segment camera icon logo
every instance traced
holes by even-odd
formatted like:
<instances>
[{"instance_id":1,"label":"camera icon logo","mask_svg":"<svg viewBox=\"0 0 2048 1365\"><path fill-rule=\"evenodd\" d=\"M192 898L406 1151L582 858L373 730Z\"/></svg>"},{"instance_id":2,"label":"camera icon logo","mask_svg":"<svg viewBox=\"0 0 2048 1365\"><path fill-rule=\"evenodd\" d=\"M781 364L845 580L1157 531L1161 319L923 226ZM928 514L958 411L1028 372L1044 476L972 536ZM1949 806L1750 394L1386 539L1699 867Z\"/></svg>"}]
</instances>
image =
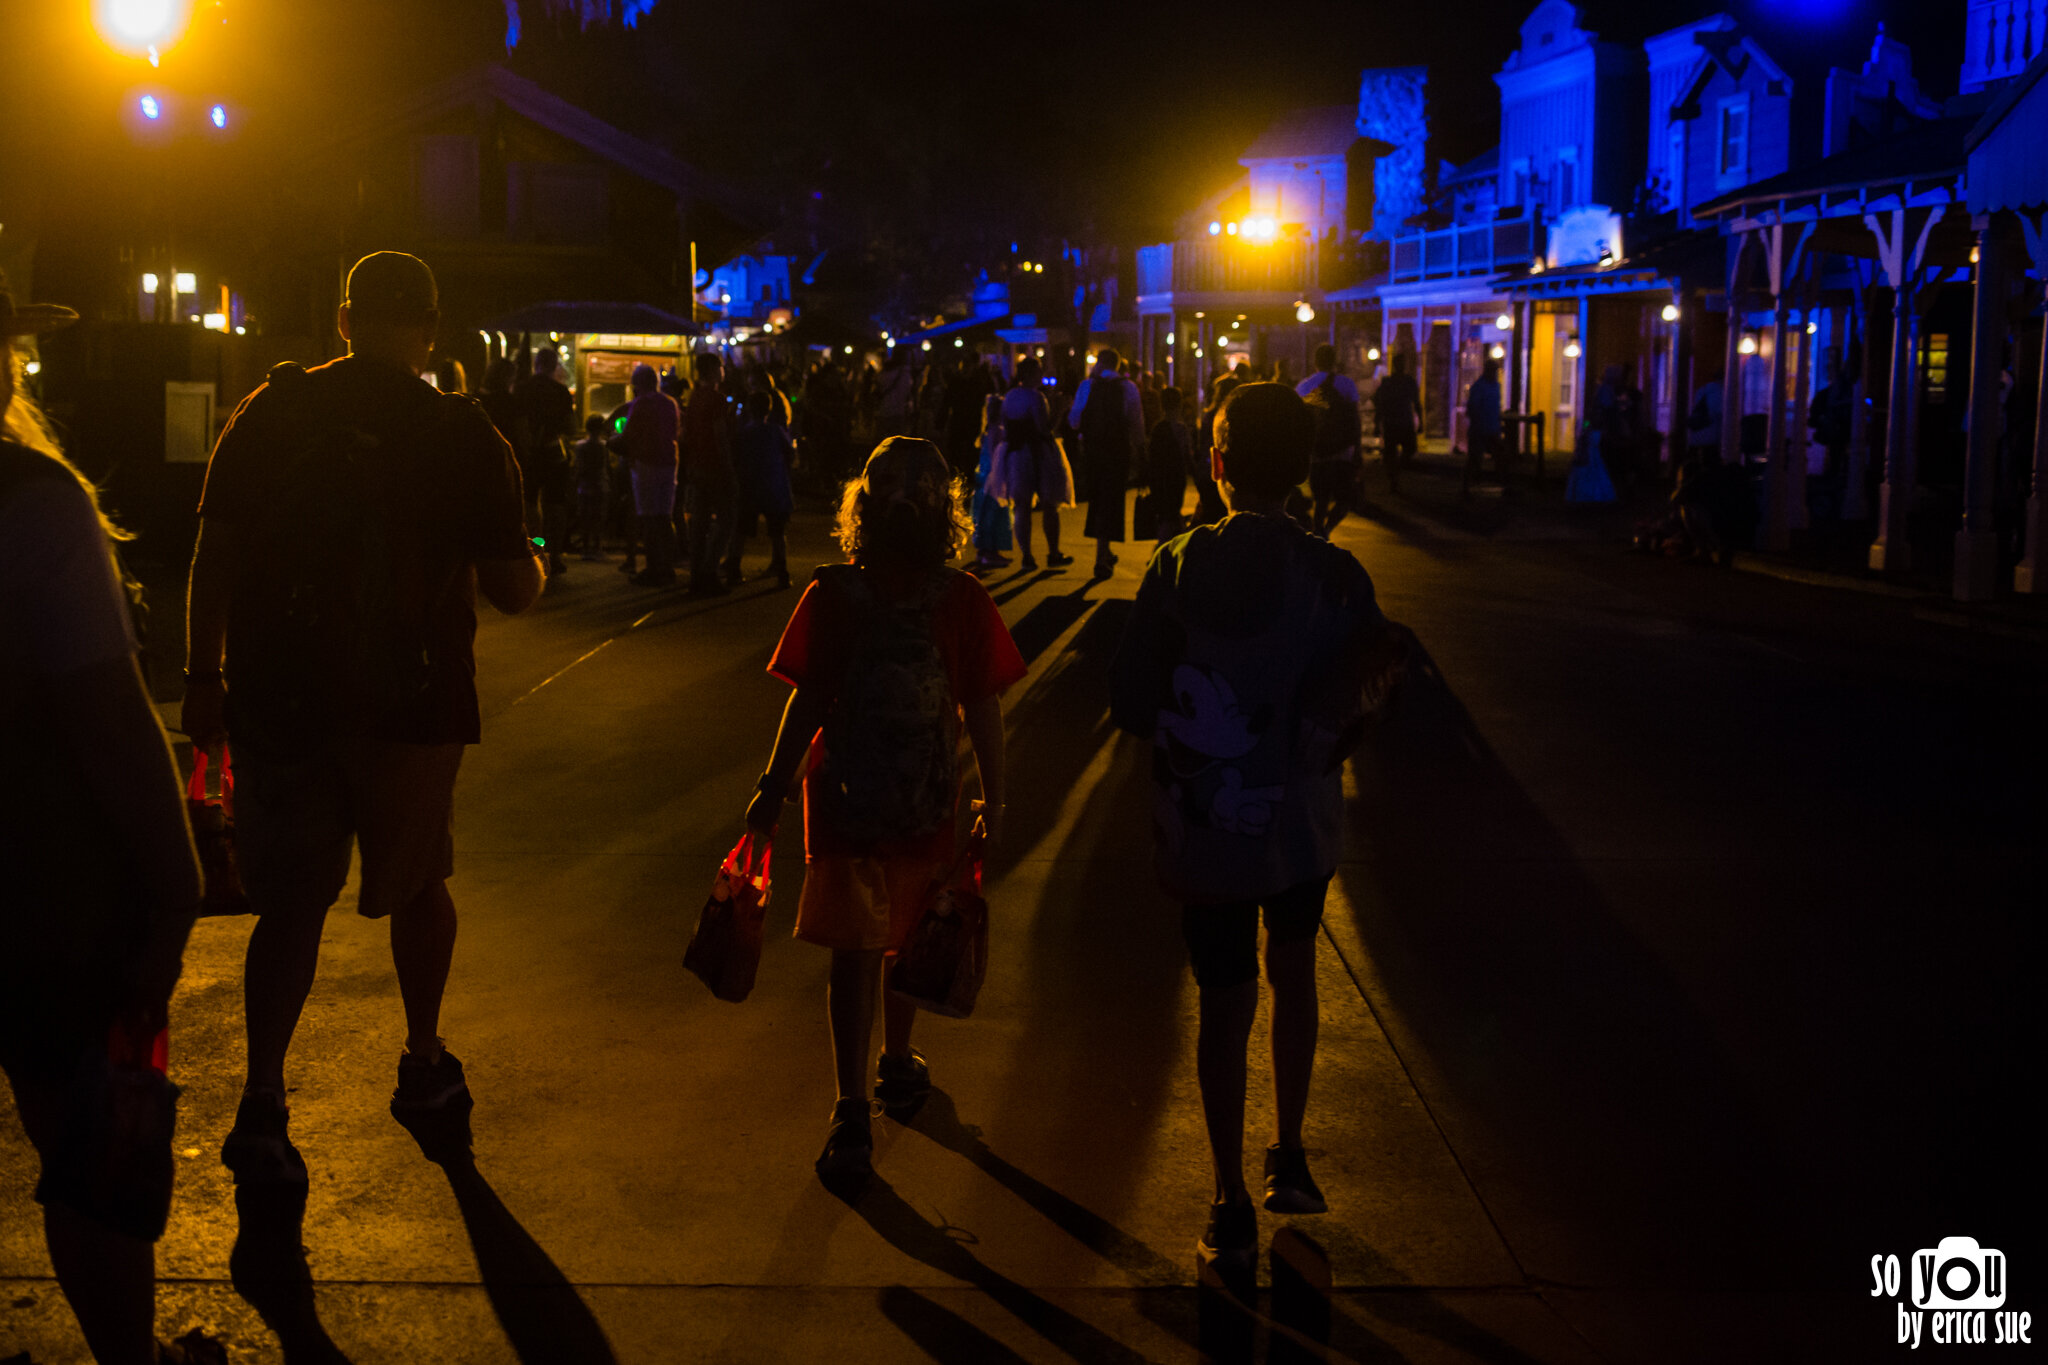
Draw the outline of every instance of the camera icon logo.
<instances>
[{"instance_id":1,"label":"camera icon logo","mask_svg":"<svg viewBox=\"0 0 2048 1365\"><path fill-rule=\"evenodd\" d=\"M2003 1305L2006 1295L2006 1261L2002 1252L1981 1247L1973 1237L1945 1237L1936 1248L1919 1250L1912 1258L1912 1302L1916 1308L1941 1310L1994 1309Z\"/></svg>"}]
</instances>

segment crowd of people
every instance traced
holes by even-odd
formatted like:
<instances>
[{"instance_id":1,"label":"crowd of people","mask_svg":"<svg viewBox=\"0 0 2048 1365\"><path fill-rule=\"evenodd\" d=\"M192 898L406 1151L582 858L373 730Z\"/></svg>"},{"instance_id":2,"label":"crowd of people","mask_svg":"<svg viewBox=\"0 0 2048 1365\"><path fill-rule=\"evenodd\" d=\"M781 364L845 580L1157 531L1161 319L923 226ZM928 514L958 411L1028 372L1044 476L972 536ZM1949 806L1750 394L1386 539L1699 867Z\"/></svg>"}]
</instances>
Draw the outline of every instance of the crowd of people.
<instances>
[{"instance_id":1,"label":"crowd of people","mask_svg":"<svg viewBox=\"0 0 2048 1365\"><path fill-rule=\"evenodd\" d=\"M1325 1211L1302 1136L1316 1043L1315 937L1341 840L1341 765L1406 652L1406 633L1380 615L1370 579L1298 488L1333 489L1330 460L1358 461L1357 397L1328 356L1300 386L1232 373L1199 406L1104 349L1070 391L1027 361L1004 387L952 372L974 403L972 425L941 403L937 435L886 432L840 488L836 532L846 562L820 569L798 602L768 668L794 689L744 823L766 838L801 785L807 867L794 932L833 953L827 1000L836 1092L818 1173L858 1180L873 1161L871 1097L901 1119L931 1091L931 1067L910 1043L914 1009L882 991L882 971L962 856L1002 840L1007 782L1001 697L1027 667L981 582L1005 528L1028 561L1035 516L1057 569L1062 508L1084 499L1099 573L1113 569L1133 478L1147 485L1136 534L1158 541L1114 665L1111 710L1119 728L1153 747L1157 877L1180 912L1201 1001L1198 1074L1216 1180L1200 1258L1246 1270L1256 1247L1256 1204L1290 1215ZM685 553L693 581L733 578L748 514L766 519L783 583L795 415L836 391L814 370L795 405L772 373L730 381L709 357L685 390L643 366L624 413L576 427L553 353L495 365L477 396L433 362L439 298L424 261L380 251L351 270L337 323L348 354L311 370L283 363L232 414L209 460L188 587L183 725L197 753L232 758L237 782L233 868L254 920L244 967L245 1083L220 1155L239 1186L307 1187L285 1082L291 1041L315 982L324 922L360 854L359 914L387 922L404 1023L390 1111L417 1134L472 1106L467 1075L439 1031L457 929L452 810L464 752L481 739L473 646L478 598L508 615L530 608L571 543L602 554L596 517L623 470L636 549L657 582ZM10 784L0 849L15 877L0 975L0 1058L43 1171L36 1190L57 1275L97 1359L112 1365L187 1358L154 1336L152 1246L171 1213L174 1098L160 1045L186 939L217 863L200 872L176 764L136 664L136 627L116 529L49 434L11 362L0 367L0 523L26 552L0 564L0 627L20 646L0 673L0 711L30 746L31 782ZM1275 1121L1257 1202L1243 1175L1246 1045L1256 1006L1261 911L1272 1006ZM63 309L20 309L0 290L0 338L62 326ZM957 752L966 738L982 793L963 844ZM887 366L873 372L878 421L890 392ZM687 536L675 544L678 475ZM870 1072L876 1013L885 1043Z\"/></svg>"}]
</instances>

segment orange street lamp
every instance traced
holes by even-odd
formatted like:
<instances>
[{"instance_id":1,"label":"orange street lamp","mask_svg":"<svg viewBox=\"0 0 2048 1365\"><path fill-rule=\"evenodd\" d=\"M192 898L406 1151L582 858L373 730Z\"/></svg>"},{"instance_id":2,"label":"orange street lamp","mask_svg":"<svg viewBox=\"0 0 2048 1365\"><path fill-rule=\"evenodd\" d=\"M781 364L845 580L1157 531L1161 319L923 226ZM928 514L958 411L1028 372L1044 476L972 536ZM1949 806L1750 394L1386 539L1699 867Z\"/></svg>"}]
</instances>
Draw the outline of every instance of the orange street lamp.
<instances>
[{"instance_id":1,"label":"orange street lamp","mask_svg":"<svg viewBox=\"0 0 2048 1365\"><path fill-rule=\"evenodd\" d=\"M128 56L147 58L152 66L157 65L161 54L182 38L190 19L190 0L93 0L93 20L103 40L114 50Z\"/></svg>"}]
</instances>

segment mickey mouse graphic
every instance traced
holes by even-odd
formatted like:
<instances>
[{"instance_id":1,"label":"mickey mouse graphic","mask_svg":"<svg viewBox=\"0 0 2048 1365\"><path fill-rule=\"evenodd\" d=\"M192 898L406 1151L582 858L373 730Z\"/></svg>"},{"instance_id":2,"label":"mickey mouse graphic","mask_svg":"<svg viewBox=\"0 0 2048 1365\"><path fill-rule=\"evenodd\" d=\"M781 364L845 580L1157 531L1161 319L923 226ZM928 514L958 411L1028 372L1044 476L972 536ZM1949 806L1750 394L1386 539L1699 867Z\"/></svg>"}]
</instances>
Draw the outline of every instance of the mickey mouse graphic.
<instances>
[{"instance_id":1,"label":"mickey mouse graphic","mask_svg":"<svg viewBox=\"0 0 2048 1365\"><path fill-rule=\"evenodd\" d=\"M1223 674L1185 662L1175 668L1171 681L1171 705L1159 711L1155 736L1155 764L1160 770L1162 793L1159 815L1170 846L1178 849L1190 825L1251 837L1263 837L1271 823L1274 805L1285 796L1285 785L1245 788L1242 771L1234 764L1254 751L1272 722L1272 707L1262 706L1248 716L1239 705L1235 691Z\"/></svg>"}]
</instances>

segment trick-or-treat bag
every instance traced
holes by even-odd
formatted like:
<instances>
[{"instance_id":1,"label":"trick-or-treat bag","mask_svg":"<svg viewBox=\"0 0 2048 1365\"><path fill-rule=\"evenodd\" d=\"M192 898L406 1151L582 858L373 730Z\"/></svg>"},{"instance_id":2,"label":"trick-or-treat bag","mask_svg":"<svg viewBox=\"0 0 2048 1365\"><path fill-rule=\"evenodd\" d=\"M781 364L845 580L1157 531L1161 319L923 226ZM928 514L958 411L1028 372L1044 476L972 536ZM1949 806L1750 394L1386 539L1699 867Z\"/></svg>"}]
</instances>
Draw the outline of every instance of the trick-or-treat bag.
<instances>
[{"instance_id":1,"label":"trick-or-treat bag","mask_svg":"<svg viewBox=\"0 0 2048 1365\"><path fill-rule=\"evenodd\" d=\"M982 892L982 858L971 852L936 890L921 918L888 970L888 990L921 1008L951 1018L970 1016L987 973L989 909Z\"/></svg>"},{"instance_id":2,"label":"trick-or-treat bag","mask_svg":"<svg viewBox=\"0 0 2048 1365\"><path fill-rule=\"evenodd\" d=\"M762 951L765 910L769 899L771 842L763 838L757 846L751 831L740 840L719 869L684 957L684 966L703 980L718 999L737 1003L746 999L754 984ZM753 863L758 851L758 870Z\"/></svg>"},{"instance_id":3,"label":"trick-or-treat bag","mask_svg":"<svg viewBox=\"0 0 2048 1365\"><path fill-rule=\"evenodd\" d=\"M235 857L233 774L229 749L224 743L218 747L217 756L205 748L194 746L194 769L188 785L187 809L203 873L202 915L248 914L251 908L240 878Z\"/></svg>"}]
</instances>

